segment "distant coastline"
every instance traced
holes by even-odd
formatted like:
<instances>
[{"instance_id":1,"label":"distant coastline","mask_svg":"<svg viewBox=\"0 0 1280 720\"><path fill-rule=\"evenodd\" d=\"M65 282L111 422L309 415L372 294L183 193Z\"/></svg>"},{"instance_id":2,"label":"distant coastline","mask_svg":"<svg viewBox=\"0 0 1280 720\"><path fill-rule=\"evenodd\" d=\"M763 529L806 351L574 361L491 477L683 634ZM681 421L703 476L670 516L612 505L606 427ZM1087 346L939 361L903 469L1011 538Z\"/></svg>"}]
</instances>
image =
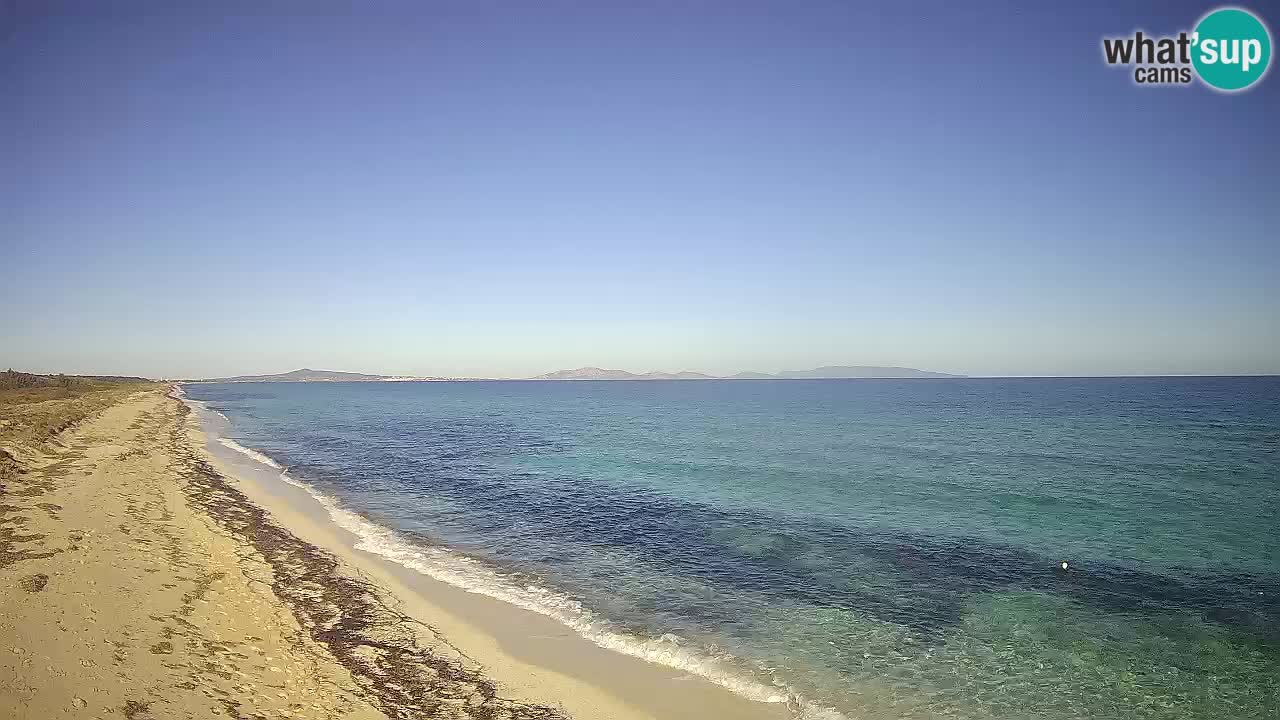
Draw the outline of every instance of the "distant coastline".
<instances>
[{"instance_id":1,"label":"distant coastline","mask_svg":"<svg viewBox=\"0 0 1280 720\"><path fill-rule=\"evenodd\" d=\"M771 374L767 373L746 371L727 376L717 376L689 371L671 373L661 372L632 373L624 370L584 367L547 373L529 379L536 380L765 380L820 379L912 378L957 378L966 376L910 368L883 366L824 366L806 370L786 370Z\"/></svg>"},{"instance_id":2,"label":"distant coastline","mask_svg":"<svg viewBox=\"0 0 1280 720\"><path fill-rule=\"evenodd\" d=\"M421 382L498 380L573 381L606 380L611 381L685 380L789 380L793 379L962 378L968 376L900 367L878 366L827 366L806 370L784 370L774 374L746 371L727 376L717 376L693 371L633 373L629 371L588 366L572 369L559 370L527 378L491 378L381 375L305 368L277 374L245 375L216 378L184 380L180 382L205 383L273 382Z\"/></svg>"},{"instance_id":3,"label":"distant coastline","mask_svg":"<svg viewBox=\"0 0 1280 720\"><path fill-rule=\"evenodd\" d=\"M284 373L260 375L246 375L183 381L186 382L225 383L244 382L389 382L441 380L446 378L403 376L393 376L322 370L304 368Z\"/></svg>"}]
</instances>

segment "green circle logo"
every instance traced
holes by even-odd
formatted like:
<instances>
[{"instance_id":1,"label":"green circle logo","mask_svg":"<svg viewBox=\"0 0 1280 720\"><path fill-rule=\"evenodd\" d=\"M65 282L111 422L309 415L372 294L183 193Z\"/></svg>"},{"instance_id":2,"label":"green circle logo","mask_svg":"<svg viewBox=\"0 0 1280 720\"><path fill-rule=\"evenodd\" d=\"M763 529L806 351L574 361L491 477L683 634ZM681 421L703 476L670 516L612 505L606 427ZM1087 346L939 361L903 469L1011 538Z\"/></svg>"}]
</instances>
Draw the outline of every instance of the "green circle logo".
<instances>
[{"instance_id":1,"label":"green circle logo","mask_svg":"<svg viewBox=\"0 0 1280 720\"><path fill-rule=\"evenodd\" d=\"M1250 12L1236 8L1222 8L1209 13L1196 26L1193 37L1193 64L1200 78L1211 87L1228 92L1242 90L1256 83L1267 71L1271 57L1271 38L1266 26Z\"/></svg>"}]
</instances>

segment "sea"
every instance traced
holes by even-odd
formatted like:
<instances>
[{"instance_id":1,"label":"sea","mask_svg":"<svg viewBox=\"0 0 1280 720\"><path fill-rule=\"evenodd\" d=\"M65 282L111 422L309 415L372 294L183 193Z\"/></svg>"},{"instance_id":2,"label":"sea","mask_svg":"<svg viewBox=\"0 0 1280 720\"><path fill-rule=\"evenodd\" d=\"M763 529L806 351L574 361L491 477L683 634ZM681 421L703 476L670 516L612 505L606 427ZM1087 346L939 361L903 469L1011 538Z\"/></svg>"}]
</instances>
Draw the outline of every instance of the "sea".
<instances>
[{"instance_id":1,"label":"sea","mask_svg":"<svg viewBox=\"0 0 1280 720\"><path fill-rule=\"evenodd\" d=\"M1280 377L1151 378L405 382L187 384L185 395L227 418L219 442L278 468L281 481L304 486L369 550L434 578L550 616L604 647L681 669L761 702L786 703L799 718L1278 718L1280 712Z\"/></svg>"}]
</instances>

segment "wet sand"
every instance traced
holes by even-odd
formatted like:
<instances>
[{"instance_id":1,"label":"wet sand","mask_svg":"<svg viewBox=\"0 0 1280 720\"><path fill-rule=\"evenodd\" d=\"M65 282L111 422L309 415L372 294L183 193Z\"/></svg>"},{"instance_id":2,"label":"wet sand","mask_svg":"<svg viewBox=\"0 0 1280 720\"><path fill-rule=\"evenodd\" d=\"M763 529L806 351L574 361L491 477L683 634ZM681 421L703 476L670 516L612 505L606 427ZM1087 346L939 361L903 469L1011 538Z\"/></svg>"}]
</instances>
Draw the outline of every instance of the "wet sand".
<instances>
[{"instance_id":1,"label":"wet sand","mask_svg":"<svg viewBox=\"0 0 1280 720\"><path fill-rule=\"evenodd\" d=\"M786 718L786 706L751 702L700 678L597 647L552 619L447 585L354 548L354 537L330 521L325 510L304 491L280 481L255 463L212 451L195 417L182 402L159 390L136 394L23 457L28 470L6 482L0 526L0 702L18 718L84 717L409 718Z\"/></svg>"}]
</instances>

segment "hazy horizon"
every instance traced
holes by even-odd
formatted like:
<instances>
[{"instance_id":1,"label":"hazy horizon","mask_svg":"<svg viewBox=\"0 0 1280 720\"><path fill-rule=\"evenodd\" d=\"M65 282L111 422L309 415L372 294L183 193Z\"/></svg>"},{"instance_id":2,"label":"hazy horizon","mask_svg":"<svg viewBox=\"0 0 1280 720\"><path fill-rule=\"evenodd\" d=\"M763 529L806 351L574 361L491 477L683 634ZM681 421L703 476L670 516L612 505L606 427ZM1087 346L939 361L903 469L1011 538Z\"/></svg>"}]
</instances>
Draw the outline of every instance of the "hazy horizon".
<instances>
[{"instance_id":1,"label":"hazy horizon","mask_svg":"<svg viewBox=\"0 0 1280 720\"><path fill-rule=\"evenodd\" d=\"M825 378L789 378L794 379L849 379L872 380L953 379L1056 379L1175 377L1280 377L1280 372L1238 373L1231 374L1207 373L1146 373L1079 375L993 374L989 375L952 373L934 368L923 368L903 366L876 366L828 363L810 368L787 367L770 370L745 369L722 373L706 373L710 379L733 379L737 373L761 373L776 374L788 371L851 367L868 367L919 370L941 374L935 377L891 377ZM562 370L587 369L619 370L638 375L652 372L673 373L688 371L704 373L696 368L648 368L604 367L593 365L579 365L569 368L557 368L530 375L516 376L480 375L473 374L439 375L387 372L376 370L341 368L301 367L282 370L255 372L241 372L214 376L159 375L141 376L153 380L186 381L208 381L231 378L281 375L304 370L390 377L437 378L447 380L533 380L544 374ZM77 373L26 368L9 367L5 369L38 374L119 375L115 373ZM582 382L577 378L567 378L559 381ZM605 379L601 381L614 382L618 380Z\"/></svg>"},{"instance_id":2,"label":"hazy horizon","mask_svg":"<svg viewBox=\"0 0 1280 720\"><path fill-rule=\"evenodd\" d=\"M0 295L0 365L26 371L198 378L277 373L304 367L390 375L520 377L581 366L727 374L840 365L894 366L977 376L1280 374L1280 205L1279 80L1274 73L1246 94L1223 95L1201 88L1138 88L1099 58L1101 37L1138 28L1157 34L1184 30L1211 5L1184 2L1056 8L750 3L653 6L383 4L354 8L325 3L100 5L17 2L0 10L0 161L0 237L9 267Z\"/></svg>"}]
</instances>

